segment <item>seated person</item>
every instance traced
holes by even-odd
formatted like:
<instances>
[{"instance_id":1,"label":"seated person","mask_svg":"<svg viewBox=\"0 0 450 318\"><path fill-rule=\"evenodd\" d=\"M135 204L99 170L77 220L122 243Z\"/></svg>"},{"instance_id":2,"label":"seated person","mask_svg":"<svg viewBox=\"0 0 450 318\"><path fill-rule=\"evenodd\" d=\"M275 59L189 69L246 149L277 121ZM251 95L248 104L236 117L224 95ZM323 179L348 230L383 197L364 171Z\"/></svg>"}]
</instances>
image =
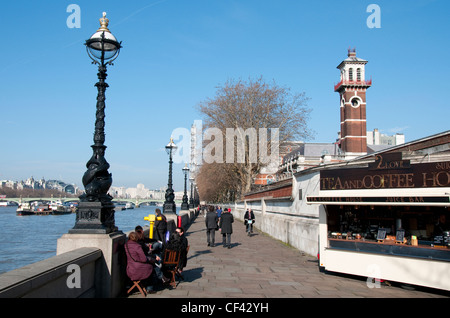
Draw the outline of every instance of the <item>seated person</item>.
<instances>
[{"instance_id":1,"label":"seated person","mask_svg":"<svg viewBox=\"0 0 450 318\"><path fill-rule=\"evenodd\" d=\"M156 252L162 249L162 245L157 245L161 243L161 242L145 237L142 227L138 226L136 228L137 243L140 244L148 260L153 266L154 271L156 275L156 277L166 283L167 278L164 277L161 268L161 259L160 254ZM145 243L148 242L153 242L154 240L153 246L160 246L156 250L152 250L152 243Z\"/></svg>"},{"instance_id":2,"label":"seated person","mask_svg":"<svg viewBox=\"0 0 450 318\"><path fill-rule=\"evenodd\" d=\"M182 254L180 256L179 267L179 272L181 273L184 267L186 266L187 262L187 253L188 241L184 235L184 230L182 227L178 227L175 232L170 235L170 239L169 240L165 246L164 250L173 250L178 251Z\"/></svg>"},{"instance_id":3,"label":"seated person","mask_svg":"<svg viewBox=\"0 0 450 318\"><path fill-rule=\"evenodd\" d=\"M125 250L127 257L127 264L126 271L129 278L133 281L141 281L142 285L146 288L147 292L152 293L153 291L153 286L155 282L153 272L153 266L145 254L141 246L137 241L138 237L135 232L129 232L128 240L125 244Z\"/></svg>"},{"instance_id":4,"label":"seated person","mask_svg":"<svg viewBox=\"0 0 450 318\"><path fill-rule=\"evenodd\" d=\"M162 249L162 242L145 236L144 233L143 228L139 225L135 227L135 231L137 234L139 238L138 237L138 242L142 247L146 255L155 254L159 256L160 256Z\"/></svg>"}]
</instances>

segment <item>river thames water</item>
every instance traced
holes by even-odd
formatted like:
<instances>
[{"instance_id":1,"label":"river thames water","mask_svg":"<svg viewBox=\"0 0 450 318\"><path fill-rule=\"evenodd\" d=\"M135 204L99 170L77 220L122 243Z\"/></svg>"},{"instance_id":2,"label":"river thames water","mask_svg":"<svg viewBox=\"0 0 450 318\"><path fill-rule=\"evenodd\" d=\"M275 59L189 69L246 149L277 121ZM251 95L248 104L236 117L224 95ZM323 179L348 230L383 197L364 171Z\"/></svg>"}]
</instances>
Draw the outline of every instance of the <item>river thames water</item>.
<instances>
[{"instance_id":1,"label":"river thames water","mask_svg":"<svg viewBox=\"0 0 450 318\"><path fill-rule=\"evenodd\" d=\"M17 216L16 213L17 206L0 207L0 274L24 266L49 258L56 255L57 239L68 232L75 224L76 214L56 215L43 215ZM116 225L120 231L125 232L133 230L136 225L148 226L149 222L144 220L144 217L153 214L157 207L153 206L144 206L139 208L116 211L115 216ZM180 208L181 207L177 207L177 214Z\"/></svg>"}]
</instances>

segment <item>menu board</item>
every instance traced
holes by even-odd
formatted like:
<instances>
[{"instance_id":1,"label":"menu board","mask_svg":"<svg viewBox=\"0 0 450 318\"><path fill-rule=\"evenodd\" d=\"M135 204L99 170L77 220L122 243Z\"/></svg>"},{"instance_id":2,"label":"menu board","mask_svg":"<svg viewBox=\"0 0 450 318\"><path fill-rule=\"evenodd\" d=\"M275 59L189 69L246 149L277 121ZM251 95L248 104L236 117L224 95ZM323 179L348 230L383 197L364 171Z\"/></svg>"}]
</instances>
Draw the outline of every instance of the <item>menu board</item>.
<instances>
[{"instance_id":1,"label":"menu board","mask_svg":"<svg viewBox=\"0 0 450 318\"><path fill-rule=\"evenodd\" d=\"M396 242L401 243L403 243L405 234L405 230L401 229L399 229L398 231L397 229L396 236Z\"/></svg>"},{"instance_id":2,"label":"menu board","mask_svg":"<svg viewBox=\"0 0 450 318\"><path fill-rule=\"evenodd\" d=\"M387 229L385 228L379 228L378 231L377 236L377 240L385 240L387 232Z\"/></svg>"}]
</instances>

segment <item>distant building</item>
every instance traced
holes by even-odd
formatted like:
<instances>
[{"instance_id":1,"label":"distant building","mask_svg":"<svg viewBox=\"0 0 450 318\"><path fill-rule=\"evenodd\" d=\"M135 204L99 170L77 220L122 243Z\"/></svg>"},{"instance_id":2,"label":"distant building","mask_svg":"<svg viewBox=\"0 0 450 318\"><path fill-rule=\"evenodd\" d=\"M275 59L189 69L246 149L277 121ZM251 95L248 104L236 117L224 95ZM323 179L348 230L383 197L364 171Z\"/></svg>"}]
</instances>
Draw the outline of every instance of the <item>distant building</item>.
<instances>
[{"instance_id":1,"label":"distant building","mask_svg":"<svg viewBox=\"0 0 450 318\"><path fill-rule=\"evenodd\" d=\"M164 200L165 196L165 187L157 190L152 190L145 188L145 184L139 184L134 188L117 187L111 186L108 193L114 198L131 199L147 199Z\"/></svg>"},{"instance_id":2,"label":"distant building","mask_svg":"<svg viewBox=\"0 0 450 318\"><path fill-rule=\"evenodd\" d=\"M57 190L64 193L76 194L78 190L77 186L73 184L68 184L62 181L56 180L49 180L47 181L43 178L37 181L32 177L31 177L24 181L18 181L4 180L0 181L0 188L4 187L14 189L20 190L27 189L52 189Z\"/></svg>"},{"instance_id":3,"label":"distant building","mask_svg":"<svg viewBox=\"0 0 450 318\"><path fill-rule=\"evenodd\" d=\"M70 184L66 184L65 182L57 180L49 180L44 183L43 184L43 188L48 189L53 189L58 190L58 191L67 193L74 194L76 193L76 189L74 185ZM40 180L43 181L43 180L44 179Z\"/></svg>"},{"instance_id":4,"label":"distant building","mask_svg":"<svg viewBox=\"0 0 450 318\"><path fill-rule=\"evenodd\" d=\"M398 133L392 136L389 136L385 134L381 134L378 130L379 129L375 129L372 131L367 131L367 145L375 145L394 146L406 143L405 142L405 138L404 134L402 134Z\"/></svg>"},{"instance_id":5,"label":"distant building","mask_svg":"<svg viewBox=\"0 0 450 318\"><path fill-rule=\"evenodd\" d=\"M17 182L9 180L1 180L0 183L0 188L4 188L17 189Z\"/></svg>"}]
</instances>

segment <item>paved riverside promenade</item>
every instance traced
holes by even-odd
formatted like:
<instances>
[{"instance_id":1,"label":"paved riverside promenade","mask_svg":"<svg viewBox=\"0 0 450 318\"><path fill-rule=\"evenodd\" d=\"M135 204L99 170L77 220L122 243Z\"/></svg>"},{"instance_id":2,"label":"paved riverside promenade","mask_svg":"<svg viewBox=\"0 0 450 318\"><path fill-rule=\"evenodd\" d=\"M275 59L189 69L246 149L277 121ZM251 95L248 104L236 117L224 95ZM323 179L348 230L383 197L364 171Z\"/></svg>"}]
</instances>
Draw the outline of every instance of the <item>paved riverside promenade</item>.
<instances>
[{"instance_id":1,"label":"paved riverside promenade","mask_svg":"<svg viewBox=\"0 0 450 318\"><path fill-rule=\"evenodd\" d=\"M368 288L364 278L319 272L317 258L304 254L262 233L255 229L251 237L246 236L244 223L235 219L233 226L233 233L231 238L232 249L223 248L221 232L216 232L216 247L208 247L206 241L206 232L204 218L201 213L189 227L186 232L190 247L187 265L183 273L185 280L180 282L176 289L166 288L158 291L154 294L149 294L146 298L245 298L249 299L258 298L350 298L354 297L365 298L436 298L449 297L448 293L428 289L414 290L409 290L396 286L380 286L380 288ZM129 298L142 298L141 293L130 294Z\"/></svg>"}]
</instances>

